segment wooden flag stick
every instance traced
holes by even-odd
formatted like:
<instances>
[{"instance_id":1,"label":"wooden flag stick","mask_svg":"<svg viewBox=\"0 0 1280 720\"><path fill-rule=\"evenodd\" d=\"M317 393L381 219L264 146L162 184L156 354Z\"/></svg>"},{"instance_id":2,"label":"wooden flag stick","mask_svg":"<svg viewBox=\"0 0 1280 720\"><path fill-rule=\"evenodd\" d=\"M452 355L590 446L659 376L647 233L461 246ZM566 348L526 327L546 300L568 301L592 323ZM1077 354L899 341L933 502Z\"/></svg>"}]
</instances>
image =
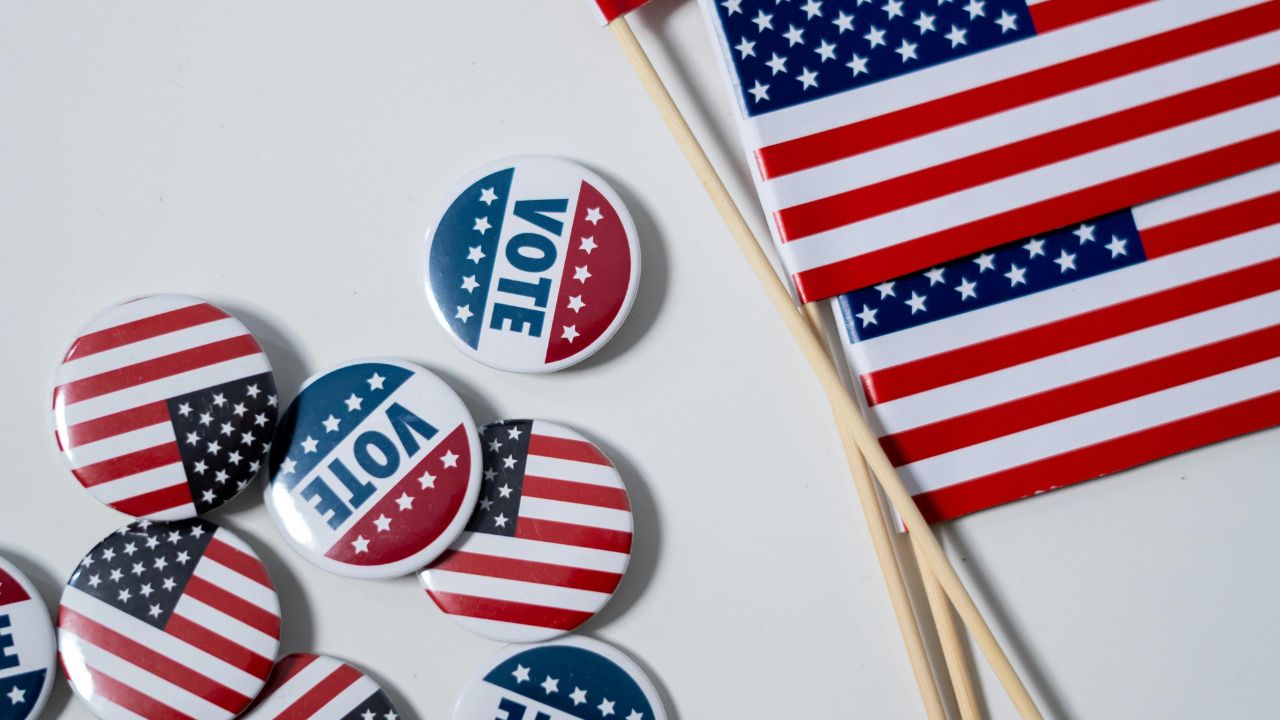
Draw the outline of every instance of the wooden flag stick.
<instances>
[{"instance_id":1,"label":"wooden flag stick","mask_svg":"<svg viewBox=\"0 0 1280 720\"><path fill-rule=\"evenodd\" d=\"M620 17L610 22L609 27L694 171L728 226L741 251L823 387L835 412L866 459L886 496L912 533L917 533L925 563L933 568L941 585L1022 717L1042 718L1036 704L940 546L909 492L863 417L854 399L844 386L834 364L819 340L809 329L805 318L795 307L791 298L709 160L682 116L624 18Z\"/></svg>"},{"instance_id":2,"label":"wooden flag stick","mask_svg":"<svg viewBox=\"0 0 1280 720\"><path fill-rule=\"evenodd\" d=\"M955 624L952 607L936 576L927 569L914 533L911 533L911 542L921 567L923 583L939 637L954 693L962 720L980 720L981 713L960 630Z\"/></svg>"}]
</instances>

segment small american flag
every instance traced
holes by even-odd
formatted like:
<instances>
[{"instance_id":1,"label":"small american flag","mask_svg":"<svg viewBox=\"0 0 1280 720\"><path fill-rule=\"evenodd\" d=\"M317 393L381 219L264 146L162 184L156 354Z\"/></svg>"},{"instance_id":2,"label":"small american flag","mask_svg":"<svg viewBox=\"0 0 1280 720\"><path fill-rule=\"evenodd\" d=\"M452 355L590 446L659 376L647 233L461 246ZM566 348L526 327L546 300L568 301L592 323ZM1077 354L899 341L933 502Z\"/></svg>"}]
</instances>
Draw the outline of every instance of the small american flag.
<instances>
[{"instance_id":1,"label":"small american flag","mask_svg":"<svg viewBox=\"0 0 1280 720\"><path fill-rule=\"evenodd\" d=\"M596 14L597 18L601 25L606 25L613 20L634 10L646 4L649 0L587 0Z\"/></svg>"},{"instance_id":2,"label":"small american flag","mask_svg":"<svg viewBox=\"0 0 1280 720\"><path fill-rule=\"evenodd\" d=\"M1181 451L1280 424L1280 165L1271 166L1171 197L994 248L845 294L836 304L847 356L882 444L930 520L947 519L1154 460Z\"/></svg>"},{"instance_id":3,"label":"small american flag","mask_svg":"<svg viewBox=\"0 0 1280 720\"><path fill-rule=\"evenodd\" d=\"M299 653L286 656L277 662L265 687L250 710L240 717L244 720L398 720L399 716L386 693L370 678L352 665L330 657Z\"/></svg>"},{"instance_id":4,"label":"small american flag","mask_svg":"<svg viewBox=\"0 0 1280 720\"><path fill-rule=\"evenodd\" d=\"M804 302L830 297L1011 240L1165 196L1280 161L1280 3L1276 0L1039 0L794 0L702 0L714 25L740 110L743 142L754 163L756 184L784 262Z\"/></svg>"},{"instance_id":5,"label":"small american flag","mask_svg":"<svg viewBox=\"0 0 1280 720\"><path fill-rule=\"evenodd\" d=\"M52 401L57 441L78 480L100 500L127 514L154 519L177 519L212 510L232 498L256 476L274 430L277 414L276 390L267 357L244 325L216 306L179 294L143 297L111 308L90 322L71 346L58 370Z\"/></svg>"},{"instance_id":6,"label":"small american flag","mask_svg":"<svg viewBox=\"0 0 1280 720\"><path fill-rule=\"evenodd\" d=\"M580 626L604 605L621 581L629 560L633 525L627 493L615 468L604 454L572 430L550 422L521 420L490 424L481 430L485 469L479 505L462 536L443 557L420 574L434 602L463 625L483 635L511 642L532 642L552 638Z\"/></svg>"},{"instance_id":7,"label":"small american flag","mask_svg":"<svg viewBox=\"0 0 1280 720\"><path fill-rule=\"evenodd\" d=\"M167 522L140 521L127 526L100 543L73 573L63 595L58 619L59 651L71 685L99 718L118 720L159 717L228 720L244 710L265 684L278 649L280 624L278 599L264 565L244 542L227 530L201 519Z\"/></svg>"}]
</instances>

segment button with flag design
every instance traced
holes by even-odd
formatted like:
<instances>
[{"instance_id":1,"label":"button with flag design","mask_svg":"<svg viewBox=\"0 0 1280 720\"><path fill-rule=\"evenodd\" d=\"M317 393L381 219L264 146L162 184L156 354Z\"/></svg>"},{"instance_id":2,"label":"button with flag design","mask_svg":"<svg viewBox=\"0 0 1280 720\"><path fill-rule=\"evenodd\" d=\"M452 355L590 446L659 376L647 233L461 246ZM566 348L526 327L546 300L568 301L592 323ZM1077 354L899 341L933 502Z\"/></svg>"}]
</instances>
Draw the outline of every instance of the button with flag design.
<instances>
[{"instance_id":1,"label":"button with flag design","mask_svg":"<svg viewBox=\"0 0 1280 720\"><path fill-rule=\"evenodd\" d=\"M21 720L38 717L49 696L55 657L55 645L53 629L48 612L32 583L6 559L0 557L0 720Z\"/></svg>"},{"instance_id":2,"label":"button with flag design","mask_svg":"<svg viewBox=\"0 0 1280 720\"><path fill-rule=\"evenodd\" d=\"M428 234L426 266L428 295L436 315L458 347L473 358L498 369L520 372L549 372L575 364L594 353L616 333L634 301L641 266L635 225L618 196L599 176L569 160L543 156L522 156L499 161L474 171L454 187Z\"/></svg>"},{"instance_id":3,"label":"button with flag design","mask_svg":"<svg viewBox=\"0 0 1280 720\"><path fill-rule=\"evenodd\" d=\"M568 636L554 641L535 645L510 645L500 651L483 666L481 671L464 689L455 707L453 720L491 720L498 717L550 720L665 720L666 714L655 686L635 662L608 644L580 636Z\"/></svg>"},{"instance_id":4,"label":"button with flag design","mask_svg":"<svg viewBox=\"0 0 1280 720\"><path fill-rule=\"evenodd\" d=\"M128 515L165 520L187 518L217 508L235 496L255 478L264 459L277 417L277 394L269 360L243 323L216 306L192 297L168 294L142 297L110 307L92 319L67 350L58 369L53 394L53 417L56 439L76 478L99 500Z\"/></svg>"},{"instance_id":5,"label":"button with flag design","mask_svg":"<svg viewBox=\"0 0 1280 720\"><path fill-rule=\"evenodd\" d=\"M422 367L394 359L367 359L348 362L310 378L282 417L272 445L266 504L280 531L298 552L320 567L336 574L365 579L386 579L416 571L436 558L463 530L480 490L481 454L475 425L464 404L446 383Z\"/></svg>"},{"instance_id":6,"label":"button with flag design","mask_svg":"<svg viewBox=\"0 0 1280 720\"><path fill-rule=\"evenodd\" d=\"M576 628L596 614L614 594L629 563L633 525L628 493L611 461L593 444L569 428L543 420L511 420L487 425L480 432L485 462L480 499L464 532L448 551L419 575L433 601L456 622L481 635L498 641L527 643L551 639Z\"/></svg>"},{"instance_id":7,"label":"button with flag design","mask_svg":"<svg viewBox=\"0 0 1280 720\"><path fill-rule=\"evenodd\" d=\"M277 662L265 687L251 708L242 716L240 720L398 720L399 714L388 696L374 680L350 664L331 657L297 652L283 657Z\"/></svg>"},{"instance_id":8,"label":"button with flag design","mask_svg":"<svg viewBox=\"0 0 1280 720\"><path fill-rule=\"evenodd\" d=\"M105 538L81 561L64 590L58 617L58 649L71 687L97 717L106 720L135 720L139 717L192 718L196 720L229 720L244 710L264 687L279 648L280 608L271 578L253 550L231 531L199 518L174 521L136 521Z\"/></svg>"}]
</instances>

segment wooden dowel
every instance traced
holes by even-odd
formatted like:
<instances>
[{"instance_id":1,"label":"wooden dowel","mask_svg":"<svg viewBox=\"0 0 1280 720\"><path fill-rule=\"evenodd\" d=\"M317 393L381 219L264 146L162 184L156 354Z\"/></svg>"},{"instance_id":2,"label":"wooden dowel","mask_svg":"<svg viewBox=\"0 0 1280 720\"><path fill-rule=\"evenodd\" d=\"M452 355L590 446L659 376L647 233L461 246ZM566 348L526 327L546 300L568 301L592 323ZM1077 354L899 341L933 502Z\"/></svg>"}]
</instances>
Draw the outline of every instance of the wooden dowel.
<instances>
[{"instance_id":1,"label":"wooden dowel","mask_svg":"<svg viewBox=\"0 0 1280 720\"><path fill-rule=\"evenodd\" d=\"M796 311L791 297L672 99L623 16L611 22L609 27L692 168L728 226L741 251L826 393L833 409L864 456L887 498L911 531L918 535L925 564L933 568L940 583L1013 703L1023 718L1042 718L1036 704L970 595L946 557L898 474L863 417L854 399L844 386L834 364L819 341L809 330L804 316Z\"/></svg>"},{"instance_id":2,"label":"wooden dowel","mask_svg":"<svg viewBox=\"0 0 1280 720\"><path fill-rule=\"evenodd\" d=\"M921 567L922 579L944 656L961 720L981 720L981 712L961 632L954 620L953 608L935 575L929 571L917 549L916 555ZM909 536L912 548L919 548L913 532Z\"/></svg>"}]
</instances>

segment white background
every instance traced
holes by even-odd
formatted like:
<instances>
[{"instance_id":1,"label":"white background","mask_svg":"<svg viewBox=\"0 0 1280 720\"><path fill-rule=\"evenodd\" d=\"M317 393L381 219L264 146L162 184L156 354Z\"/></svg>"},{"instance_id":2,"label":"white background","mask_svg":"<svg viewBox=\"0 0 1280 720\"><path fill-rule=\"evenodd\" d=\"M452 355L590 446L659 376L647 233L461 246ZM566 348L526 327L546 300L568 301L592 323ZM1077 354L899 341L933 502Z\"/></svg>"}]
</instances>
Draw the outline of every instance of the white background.
<instances>
[{"instance_id":1,"label":"white background","mask_svg":"<svg viewBox=\"0 0 1280 720\"><path fill-rule=\"evenodd\" d=\"M0 2L0 376L5 379L0 412L0 551L32 576L50 603L83 553L125 521L77 486L55 451L47 416L52 367L79 326L101 308L127 296L162 291L194 293L245 319L267 349L287 398L307 374L350 357L391 354L436 369L461 394L478 421L535 415L577 426L614 457L631 489L638 528L635 561L617 599L584 630L623 647L650 669L680 718L915 718L922 713L823 397L613 42L578 0L430 2ZM1271 430L955 522L944 531L949 550L1048 715L1087 718L1190 718L1280 715L1275 686L1280 625L1276 618L1280 433ZM457 353L429 313L417 263L428 214L455 177L497 156L540 152L577 158L606 177L629 204L642 236L644 275L634 312L618 336L594 360L542 378L493 371ZM413 577L378 584L341 579L310 567L277 537L255 488L212 517L238 530L266 559L286 607L283 651L317 650L349 658L382 679L409 719L447 719L460 687L497 645L458 628L433 607ZM636 16L637 30L742 202L752 202L727 100L697 8L686 0L659 0ZM978 662L990 716L1013 717L999 686ZM61 681L45 717L87 717Z\"/></svg>"}]
</instances>

